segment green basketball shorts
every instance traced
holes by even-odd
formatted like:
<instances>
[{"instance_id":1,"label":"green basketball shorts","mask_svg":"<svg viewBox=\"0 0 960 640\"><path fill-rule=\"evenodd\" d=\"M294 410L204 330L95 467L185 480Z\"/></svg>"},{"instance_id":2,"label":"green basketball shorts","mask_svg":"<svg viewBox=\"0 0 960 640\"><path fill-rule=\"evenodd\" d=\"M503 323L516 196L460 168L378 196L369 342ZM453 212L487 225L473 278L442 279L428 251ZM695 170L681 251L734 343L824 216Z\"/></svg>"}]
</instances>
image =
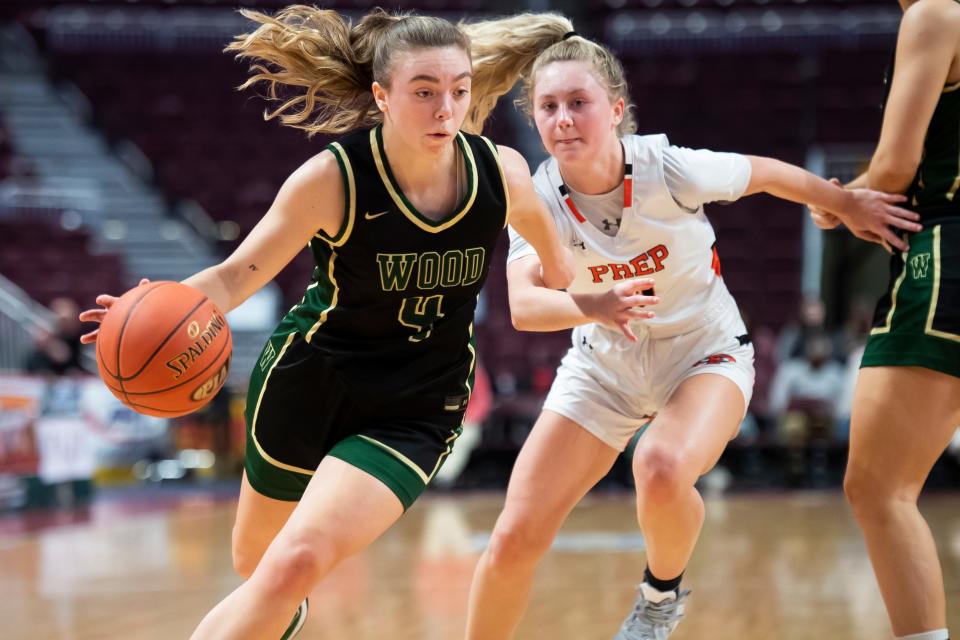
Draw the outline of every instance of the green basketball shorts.
<instances>
[{"instance_id":1,"label":"green basketball shorts","mask_svg":"<svg viewBox=\"0 0 960 640\"><path fill-rule=\"evenodd\" d=\"M895 254L891 261L891 281L888 290L878 302L873 325L865 350L861 366L918 366L960 377L960 223L948 223L927 228L911 236L909 254Z\"/></svg>"},{"instance_id":2,"label":"green basketball shorts","mask_svg":"<svg viewBox=\"0 0 960 640\"><path fill-rule=\"evenodd\" d=\"M282 323L265 347L251 377L246 408L247 431L245 467L249 483L260 493L273 499L298 501L321 460L328 455L341 459L379 479L397 495L405 509L409 508L440 468L462 430L463 407L448 407L415 396L373 400L350 388L322 352L305 341L291 326ZM389 375L390 371L377 371L369 375Z\"/></svg>"}]
</instances>

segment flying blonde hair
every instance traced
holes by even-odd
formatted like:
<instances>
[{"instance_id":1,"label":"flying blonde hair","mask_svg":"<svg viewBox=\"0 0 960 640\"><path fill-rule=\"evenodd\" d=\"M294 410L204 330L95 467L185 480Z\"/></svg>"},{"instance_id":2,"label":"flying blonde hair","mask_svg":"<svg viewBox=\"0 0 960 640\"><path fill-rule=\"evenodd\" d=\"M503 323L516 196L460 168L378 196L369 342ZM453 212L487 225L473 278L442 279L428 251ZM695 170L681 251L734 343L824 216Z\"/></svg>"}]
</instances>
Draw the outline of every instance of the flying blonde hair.
<instances>
[{"instance_id":1,"label":"flying blonde hair","mask_svg":"<svg viewBox=\"0 0 960 640\"><path fill-rule=\"evenodd\" d=\"M374 80L389 89L392 62L398 54L419 49L454 46L469 54L473 60L472 99L462 129L478 134L500 96L509 91L542 53L573 28L569 20L559 14L537 13L456 25L442 18L404 14L390 14L377 7L354 24L335 11L302 5L292 5L273 15L242 9L241 14L259 24L253 32L237 36L225 49L251 62L251 76L239 88L245 89L263 82L267 84L266 99L281 104L265 113L265 119L279 118L282 124L314 133L339 134L380 123L383 118L370 88Z\"/></svg>"}]
</instances>

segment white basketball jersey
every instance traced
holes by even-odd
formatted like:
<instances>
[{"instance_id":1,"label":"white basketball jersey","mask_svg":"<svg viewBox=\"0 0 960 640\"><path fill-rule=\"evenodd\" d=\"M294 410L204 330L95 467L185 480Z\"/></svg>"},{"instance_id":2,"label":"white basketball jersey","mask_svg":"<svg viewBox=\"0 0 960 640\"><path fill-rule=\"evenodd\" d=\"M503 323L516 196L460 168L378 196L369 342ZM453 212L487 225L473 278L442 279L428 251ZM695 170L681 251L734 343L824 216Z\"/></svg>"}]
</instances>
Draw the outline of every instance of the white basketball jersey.
<instances>
[{"instance_id":1,"label":"white basketball jersey","mask_svg":"<svg viewBox=\"0 0 960 640\"><path fill-rule=\"evenodd\" d=\"M551 158L542 163L534 176L534 183L542 199L547 203L565 244L573 250L576 263L576 276L568 291L574 293L605 292L619 281L640 276L655 278L655 293L662 301L651 309L657 314L653 319L635 320L634 324L645 325L661 334L684 333L697 325L697 319L713 316L706 311L736 306L721 277L714 232L700 205L696 210L682 208L668 189L664 176L663 151L668 145L667 136L658 134L645 136L627 135L622 138L625 155L626 174L624 184L626 206L616 235L608 236L588 221L571 202L555 159Z\"/></svg>"}]
</instances>

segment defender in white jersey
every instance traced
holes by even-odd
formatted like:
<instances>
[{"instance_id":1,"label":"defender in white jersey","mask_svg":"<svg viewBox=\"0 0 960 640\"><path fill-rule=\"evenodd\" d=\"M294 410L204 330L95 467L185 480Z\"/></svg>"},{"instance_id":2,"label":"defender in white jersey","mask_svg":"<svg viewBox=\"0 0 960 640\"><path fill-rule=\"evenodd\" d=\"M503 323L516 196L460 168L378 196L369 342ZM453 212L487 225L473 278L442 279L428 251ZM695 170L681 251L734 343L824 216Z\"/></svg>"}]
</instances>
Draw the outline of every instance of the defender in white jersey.
<instances>
[{"instance_id":1,"label":"defender in white jersey","mask_svg":"<svg viewBox=\"0 0 960 640\"><path fill-rule=\"evenodd\" d=\"M850 228L867 230L901 246L902 242L886 225L913 228L912 213L892 206L903 198L866 190L845 191L799 168L772 159L672 147L663 135L637 136L626 106L628 95L621 65L606 49L571 33L539 55L528 76L527 100L544 145L551 156L538 170L533 181L576 258L575 280L566 292L546 290L540 279L538 258L513 234L508 269L510 307L515 326L520 330L549 331L574 327L573 340L538 419L514 466L504 508L474 576L468 618L467 640L494 640L511 637L525 608L535 568L570 510L608 471L628 440L653 417L634 454L638 520L646 543L648 564L636 605L616 636L617 640L665 640L683 616L686 594L679 585L704 519L704 504L693 484L712 467L736 432L750 400L753 381L753 350L735 304L721 277L713 230L703 213L703 204L764 191L797 202L810 202L839 216Z\"/></svg>"},{"instance_id":2,"label":"defender in white jersey","mask_svg":"<svg viewBox=\"0 0 960 640\"><path fill-rule=\"evenodd\" d=\"M574 327L572 348L563 361L543 408L567 417L616 450L621 452L638 428L659 410L683 379L703 373L716 373L733 381L749 405L754 379L752 346L735 303L721 277L715 234L701 207L705 202L737 200L746 190L751 178L751 163L742 155L672 147L663 135L625 135L620 139L625 170L622 183L611 192L595 196L580 193L564 183L556 157L543 162L533 178L539 195L547 203L565 243L573 248L576 268L574 282L567 290L571 295L607 293L613 284L637 278L652 278L656 284L645 291L657 297L656 315L628 324L640 345L616 328L592 322ZM536 254L532 247L512 230L508 263Z\"/></svg>"}]
</instances>

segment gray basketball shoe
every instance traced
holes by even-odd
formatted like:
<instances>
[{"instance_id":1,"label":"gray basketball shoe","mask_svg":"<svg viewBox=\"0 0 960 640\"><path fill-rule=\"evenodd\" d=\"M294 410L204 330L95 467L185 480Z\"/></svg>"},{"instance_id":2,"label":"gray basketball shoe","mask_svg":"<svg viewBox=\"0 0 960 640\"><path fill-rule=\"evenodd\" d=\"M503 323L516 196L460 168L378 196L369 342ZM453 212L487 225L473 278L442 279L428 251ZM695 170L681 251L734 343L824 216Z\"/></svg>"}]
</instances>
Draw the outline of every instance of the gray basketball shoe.
<instances>
[{"instance_id":1,"label":"gray basketball shoe","mask_svg":"<svg viewBox=\"0 0 960 640\"><path fill-rule=\"evenodd\" d=\"M666 640L684 616L684 601L689 594L689 589L675 594L663 595L644 582L638 587L638 596L633 610L624 622L614 640Z\"/></svg>"}]
</instances>

